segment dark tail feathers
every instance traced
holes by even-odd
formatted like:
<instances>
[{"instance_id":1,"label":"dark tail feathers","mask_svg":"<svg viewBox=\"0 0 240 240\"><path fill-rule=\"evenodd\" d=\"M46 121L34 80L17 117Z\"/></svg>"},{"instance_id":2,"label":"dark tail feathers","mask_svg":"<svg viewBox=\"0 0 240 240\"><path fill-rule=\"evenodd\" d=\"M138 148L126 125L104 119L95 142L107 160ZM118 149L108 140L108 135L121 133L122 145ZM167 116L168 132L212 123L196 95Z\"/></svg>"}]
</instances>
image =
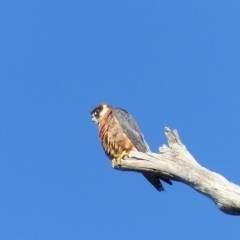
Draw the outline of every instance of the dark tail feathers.
<instances>
[{"instance_id":1,"label":"dark tail feathers","mask_svg":"<svg viewBox=\"0 0 240 240\"><path fill-rule=\"evenodd\" d=\"M157 190L161 192L161 191L165 190L164 189L160 180L160 179L169 184L172 185L172 182L170 180L162 178L156 175L145 173L143 173L143 175Z\"/></svg>"}]
</instances>

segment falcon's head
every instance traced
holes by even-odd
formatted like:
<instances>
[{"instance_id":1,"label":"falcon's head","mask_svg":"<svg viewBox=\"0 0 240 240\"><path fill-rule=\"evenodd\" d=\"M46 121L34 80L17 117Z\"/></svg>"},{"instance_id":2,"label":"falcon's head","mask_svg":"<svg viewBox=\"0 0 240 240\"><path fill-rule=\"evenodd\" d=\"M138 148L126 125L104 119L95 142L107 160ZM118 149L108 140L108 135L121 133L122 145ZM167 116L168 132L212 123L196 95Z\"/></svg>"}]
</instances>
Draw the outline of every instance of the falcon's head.
<instances>
[{"instance_id":1,"label":"falcon's head","mask_svg":"<svg viewBox=\"0 0 240 240\"><path fill-rule=\"evenodd\" d=\"M99 123L104 116L112 107L109 105L105 103L103 103L99 105L94 108L91 112L92 121L98 124L99 124Z\"/></svg>"}]
</instances>

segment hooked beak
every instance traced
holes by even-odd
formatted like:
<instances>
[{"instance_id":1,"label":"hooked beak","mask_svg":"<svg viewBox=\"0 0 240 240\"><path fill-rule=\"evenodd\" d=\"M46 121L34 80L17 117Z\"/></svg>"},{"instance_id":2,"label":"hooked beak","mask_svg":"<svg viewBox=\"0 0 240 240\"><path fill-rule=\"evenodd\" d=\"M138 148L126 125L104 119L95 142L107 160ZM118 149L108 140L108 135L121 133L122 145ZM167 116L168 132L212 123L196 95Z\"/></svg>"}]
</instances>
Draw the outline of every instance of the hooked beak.
<instances>
[{"instance_id":1,"label":"hooked beak","mask_svg":"<svg viewBox=\"0 0 240 240\"><path fill-rule=\"evenodd\" d=\"M97 120L93 115L92 118L91 118L93 122L97 123Z\"/></svg>"}]
</instances>

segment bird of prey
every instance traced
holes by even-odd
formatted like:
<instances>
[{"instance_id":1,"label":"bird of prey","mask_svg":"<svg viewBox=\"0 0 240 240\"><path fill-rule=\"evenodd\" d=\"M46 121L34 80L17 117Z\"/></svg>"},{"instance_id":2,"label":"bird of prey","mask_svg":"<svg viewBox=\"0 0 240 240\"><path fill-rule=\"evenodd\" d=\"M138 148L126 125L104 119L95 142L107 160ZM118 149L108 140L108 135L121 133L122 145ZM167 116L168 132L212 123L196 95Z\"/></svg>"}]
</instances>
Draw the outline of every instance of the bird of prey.
<instances>
[{"instance_id":1,"label":"bird of prey","mask_svg":"<svg viewBox=\"0 0 240 240\"><path fill-rule=\"evenodd\" d=\"M93 109L91 112L92 121L98 124L99 130L99 136L105 153L111 160L119 163L121 159L131 151L150 152L150 150L136 122L132 116L126 111L124 109L113 107L105 103L102 103ZM163 191L164 189L160 181L160 179L164 181L169 184L172 184L170 180L162 178L156 175L148 173L143 173L144 177L159 191Z\"/></svg>"}]
</instances>

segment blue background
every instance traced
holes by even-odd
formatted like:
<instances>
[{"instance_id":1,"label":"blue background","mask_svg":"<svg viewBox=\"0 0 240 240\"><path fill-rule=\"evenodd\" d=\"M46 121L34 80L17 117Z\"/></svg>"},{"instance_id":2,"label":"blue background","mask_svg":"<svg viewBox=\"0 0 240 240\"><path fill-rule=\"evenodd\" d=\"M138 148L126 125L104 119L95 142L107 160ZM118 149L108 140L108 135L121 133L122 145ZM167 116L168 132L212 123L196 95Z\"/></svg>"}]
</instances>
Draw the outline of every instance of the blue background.
<instances>
[{"instance_id":1,"label":"blue background","mask_svg":"<svg viewBox=\"0 0 240 240\"><path fill-rule=\"evenodd\" d=\"M240 128L239 124L240 114L240 1L117 1L113 0L99 1L94 0L84 1L8 1L0 2L0 162L0 239L14 239L18 240L35 239L228 239L240 239L240 219L220 212L211 200L183 184L175 182L173 186L164 185L166 193L158 193L140 174L113 170L109 161L104 154L98 138L97 127L91 122L90 111L101 102L124 108L132 114L138 122L152 151L157 152L160 145L165 144L164 126L178 129L181 139L200 164L221 174L234 183L240 184Z\"/></svg>"}]
</instances>

